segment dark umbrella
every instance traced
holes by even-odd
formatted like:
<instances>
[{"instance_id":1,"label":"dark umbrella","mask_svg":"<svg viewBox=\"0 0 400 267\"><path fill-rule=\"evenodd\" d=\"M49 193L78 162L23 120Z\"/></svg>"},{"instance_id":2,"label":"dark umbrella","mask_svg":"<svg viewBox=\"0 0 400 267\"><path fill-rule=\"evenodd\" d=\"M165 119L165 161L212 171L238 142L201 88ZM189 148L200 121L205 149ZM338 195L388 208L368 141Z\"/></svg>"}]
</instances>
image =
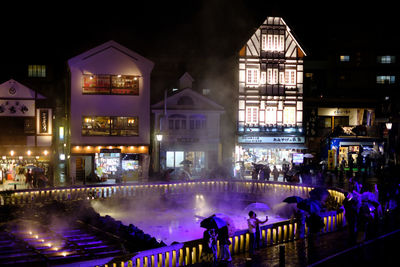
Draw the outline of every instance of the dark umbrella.
<instances>
[{"instance_id":1,"label":"dark umbrella","mask_svg":"<svg viewBox=\"0 0 400 267\"><path fill-rule=\"evenodd\" d=\"M322 200L323 196L325 195L329 195L329 193L327 189L326 188L318 187L313 189L309 192L309 195L312 200L313 199L318 200Z\"/></svg>"},{"instance_id":2,"label":"dark umbrella","mask_svg":"<svg viewBox=\"0 0 400 267\"><path fill-rule=\"evenodd\" d=\"M321 209L322 208L320 202L316 200L312 199L304 199L304 200L298 203L297 206L298 208L307 212L311 214L314 213L318 213Z\"/></svg>"},{"instance_id":3,"label":"dark umbrella","mask_svg":"<svg viewBox=\"0 0 400 267\"><path fill-rule=\"evenodd\" d=\"M39 167L36 167L32 169L34 172L39 173L43 173L44 171L45 170Z\"/></svg>"},{"instance_id":4,"label":"dark umbrella","mask_svg":"<svg viewBox=\"0 0 400 267\"><path fill-rule=\"evenodd\" d=\"M200 227L208 229L219 229L223 227L227 226L227 225L226 221L221 218L220 218L216 216L211 216L201 221L200 226Z\"/></svg>"},{"instance_id":5,"label":"dark umbrella","mask_svg":"<svg viewBox=\"0 0 400 267\"><path fill-rule=\"evenodd\" d=\"M291 196L286 198L282 201L284 202L289 203L299 203L304 200L304 199L298 196Z\"/></svg>"}]
</instances>

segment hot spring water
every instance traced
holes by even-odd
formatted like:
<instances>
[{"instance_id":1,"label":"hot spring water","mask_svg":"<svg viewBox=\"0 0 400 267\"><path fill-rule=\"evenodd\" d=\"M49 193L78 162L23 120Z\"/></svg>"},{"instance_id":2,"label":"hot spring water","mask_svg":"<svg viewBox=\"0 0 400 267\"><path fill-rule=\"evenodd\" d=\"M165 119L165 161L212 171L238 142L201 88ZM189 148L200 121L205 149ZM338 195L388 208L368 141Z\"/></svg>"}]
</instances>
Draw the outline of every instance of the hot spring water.
<instances>
[{"instance_id":1,"label":"hot spring water","mask_svg":"<svg viewBox=\"0 0 400 267\"><path fill-rule=\"evenodd\" d=\"M183 242L202 238L204 229L200 227L201 220L216 213L221 213L229 217L234 223L236 230L240 230L247 229L248 210L244 209L252 202L223 198L213 195L198 194L196 195L183 195L176 198L154 197L138 200L126 200L122 203L105 200L91 200L92 207L102 216L108 215L121 222L126 225L132 224L136 226L159 241L163 241L165 244L169 245L174 242ZM289 218L284 215L280 216L274 213L274 205L271 209L266 211L255 211L260 220L265 220L265 214L269 217L267 224L278 222Z\"/></svg>"}]
</instances>

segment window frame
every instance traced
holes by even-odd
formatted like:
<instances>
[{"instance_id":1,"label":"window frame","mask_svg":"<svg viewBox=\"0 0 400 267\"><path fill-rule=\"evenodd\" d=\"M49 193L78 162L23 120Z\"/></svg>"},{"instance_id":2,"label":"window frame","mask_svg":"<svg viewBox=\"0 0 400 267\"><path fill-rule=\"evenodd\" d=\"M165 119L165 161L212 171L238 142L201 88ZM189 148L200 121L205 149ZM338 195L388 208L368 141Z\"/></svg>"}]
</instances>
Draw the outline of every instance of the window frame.
<instances>
[{"instance_id":1,"label":"window frame","mask_svg":"<svg viewBox=\"0 0 400 267\"><path fill-rule=\"evenodd\" d=\"M137 116L123 117L125 116L82 116L81 133L82 136L97 136L118 137L135 136L139 136L139 117ZM103 133L95 134L94 133L90 134L90 131L94 129L93 126L97 121L102 121L95 118L103 118L103 121L107 120L106 121ZM116 127L117 124L115 122L119 118L123 120L128 120L128 125L132 119L136 126L132 126L132 128L126 127ZM136 132L132 134L127 133L131 131ZM124 132L126 134L120 134ZM85 123L87 125L85 128Z\"/></svg>"}]
</instances>

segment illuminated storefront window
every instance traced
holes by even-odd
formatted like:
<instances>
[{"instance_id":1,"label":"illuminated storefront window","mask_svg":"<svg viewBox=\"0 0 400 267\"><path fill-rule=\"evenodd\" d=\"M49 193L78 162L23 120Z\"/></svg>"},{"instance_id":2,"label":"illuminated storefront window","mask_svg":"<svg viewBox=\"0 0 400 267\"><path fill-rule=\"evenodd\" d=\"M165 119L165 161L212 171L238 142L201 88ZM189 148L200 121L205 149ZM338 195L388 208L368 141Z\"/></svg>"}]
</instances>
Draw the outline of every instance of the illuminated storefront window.
<instances>
[{"instance_id":1,"label":"illuminated storefront window","mask_svg":"<svg viewBox=\"0 0 400 267\"><path fill-rule=\"evenodd\" d=\"M93 117L84 117L82 120L82 135L85 136L137 136L139 132L138 131L138 117L104 117L97 116Z\"/></svg>"}]
</instances>

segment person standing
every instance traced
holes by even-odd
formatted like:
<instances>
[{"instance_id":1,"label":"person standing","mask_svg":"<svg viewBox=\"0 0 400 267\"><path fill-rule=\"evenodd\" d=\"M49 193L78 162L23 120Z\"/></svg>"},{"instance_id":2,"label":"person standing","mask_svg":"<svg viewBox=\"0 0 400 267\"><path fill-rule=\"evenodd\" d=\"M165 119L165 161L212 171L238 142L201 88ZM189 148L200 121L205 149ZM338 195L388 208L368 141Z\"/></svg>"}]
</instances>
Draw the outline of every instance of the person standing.
<instances>
[{"instance_id":1,"label":"person standing","mask_svg":"<svg viewBox=\"0 0 400 267\"><path fill-rule=\"evenodd\" d=\"M273 174L273 178L275 182L278 181L279 176L279 172L275 165L274 165L272 173Z\"/></svg>"},{"instance_id":2,"label":"person standing","mask_svg":"<svg viewBox=\"0 0 400 267\"><path fill-rule=\"evenodd\" d=\"M221 261L227 262L231 262L232 261L231 254L229 248L229 247L231 243L229 239L228 229L226 226L221 228L218 231L218 237L220 249L220 253L221 255L220 257Z\"/></svg>"},{"instance_id":3,"label":"person standing","mask_svg":"<svg viewBox=\"0 0 400 267\"><path fill-rule=\"evenodd\" d=\"M212 266L217 266L218 261L217 256L217 241L218 235L215 229L206 229L203 234L203 247L202 256L201 256L203 261L208 262L212 261Z\"/></svg>"},{"instance_id":4,"label":"person standing","mask_svg":"<svg viewBox=\"0 0 400 267\"><path fill-rule=\"evenodd\" d=\"M257 217L256 213L254 211L250 211L248 215L249 215L248 224L248 232L249 230L250 239L249 246L250 244L249 252L250 256L253 256L254 254L255 249L257 249L259 245L260 236L260 232L259 228L261 224L266 223L268 220L268 215L264 221L260 221Z\"/></svg>"},{"instance_id":5,"label":"person standing","mask_svg":"<svg viewBox=\"0 0 400 267\"><path fill-rule=\"evenodd\" d=\"M33 189L33 177L31 172L30 169L28 169L25 175L26 177L25 181L26 185L27 188L29 189Z\"/></svg>"},{"instance_id":6,"label":"person standing","mask_svg":"<svg viewBox=\"0 0 400 267\"><path fill-rule=\"evenodd\" d=\"M264 169L264 174L265 180L269 181L270 177L271 170L269 166L270 165L266 165Z\"/></svg>"}]
</instances>

